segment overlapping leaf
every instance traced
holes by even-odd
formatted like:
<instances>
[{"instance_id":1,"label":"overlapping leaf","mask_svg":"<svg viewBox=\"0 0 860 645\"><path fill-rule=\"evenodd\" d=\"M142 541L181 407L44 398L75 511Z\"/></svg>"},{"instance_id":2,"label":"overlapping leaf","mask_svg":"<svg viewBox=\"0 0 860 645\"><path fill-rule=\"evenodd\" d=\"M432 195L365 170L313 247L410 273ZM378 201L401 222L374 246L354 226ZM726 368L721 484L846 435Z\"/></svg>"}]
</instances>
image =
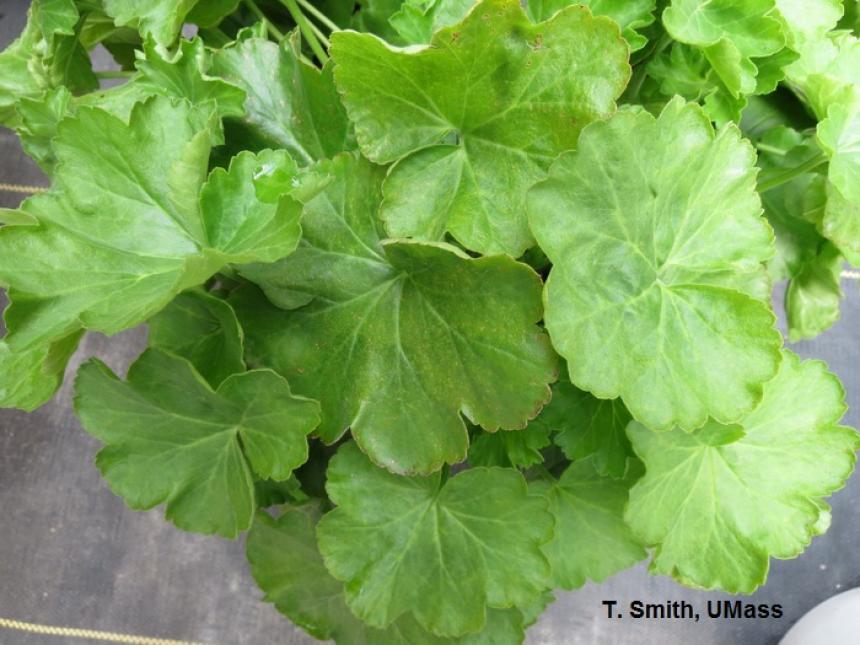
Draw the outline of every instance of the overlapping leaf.
<instances>
[{"instance_id":1,"label":"overlapping leaf","mask_svg":"<svg viewBox=\"0 0 860 645\"><path fill-rule=\"evenodd\" d=\"M550 402L530 425L546 428L554 433L553 440L571 461L590 458L597 473L618 478L623 477L627 471L627 462L632 453L624 430L632 417L619 399L600 399L575 387L565 377L553 386L553 396Z\"/></svg>"},{"instance_id":2,"label":"overlapping leaf","mask_svg":"<svg viewBox=\"0 0 860 645\"><path fill-rule=\"evenodd\" d=\"M245 371L243 356L243 334L233 310L226 301L200 290L192 290L179 295L163 310L149 321L149 346L161 349L187 359L212 387L216 387L230 375Z\"/></svg>"},{"instance_id":3,"label":"overlapping leaf","mask_svg":"<svg viewBox=\"0 0 860 645\"><path fill-rule=\"evenodd\" d=\"M333 578L326 569L316 544L315 527L319 517L318 509L312 505L287 509L277 520L260 512L248 536L247 553L253 576L269 601L294 622L316 638L335 641L341 645L440 645L453 642L462 645L519 644L523 637L523 617L517 609L487 610L487 625L480 633L456 639L438 637L424 629L409 614L402 616L384 630L368 626L355 617L346 605L343 583Z\"/></svg>"},{"instance_id":4,"label":"overlapping leaf","mask_svg":"<svg viewBox=\"0 0 860 645\"><path fill-rule=\"evenodd\" d=\"M175 54L168 56L161 52L152 40L145 41L143 53L139 52L135 63L138 73L125 83L114 88L85 96L77 103L101 108L127 121L134 105L152 96L164 96L187 100L196 105L204 104L208 101L215 101L220 117L241 117L244 113L245 93L240 87L208 75L208 54L201 39L182 40Z\"/></svg>"},{"instance_id":5,"label":"overlapping leaf","mask_svg":"<svg viewBox=\"0 0 860 645\"><path fill-rule=\"evenodd\" d=\"M765 581L770 557L789 558L798 555L827 523L830 511L822 499L843 486L854 466L858 439L855 430L837 425L845 410L843 390L838 380L819 362L803 362L787 351L775 380L767 383L761 405L734 425L724 425L711 421L691 434L677 430L657 434L634 422L628 430L635 450L646 466L646 475L632 488L625 518L645 544L656 547L651 566L652 572L672 575L687 585L749 593Z\"/></svg>"},{"instance_id":6,"label":"overlapping leaf","mask_svg":"<svg viewBox=\"0 0 860 645\"><path fill-rule=\"evenodd\" d=\"M114 492L123 497L132 509L148 509L166 501L166 517L185 530L233 537L250 526L255 508L253 472L260 477L284 480L308 458L307 435L319 421L319 404L293 395L285 380L267 369L231 375L213 391L186 360L150 348L133 364L124 383L97 359L81 367L76 384L75 410L85 429L105 444L95 462Z\"/></svg>"},{"instance_id":7,"label":"overlapping leaf","mask_svg":"<svg viewBox=\"0 0 860 645\"><path fill-rule=\"evenodd\" d=\"M534 324L541 319L540 279L529 267L502 256L473 259L447 244L381 240L378 212L383 170L354 155L343 155L332 163L333 182L304 208L302 244L294 254L278 263L245 268L243 274L261 285L272 301L290 310L276 309L261 296L248 293L234 302L246 333L251 360L277 369L301 393L321 401L324 417L318 433L327 442L335 442L349 427L360 446L378 463L398 473L432 472L446 462L455 464L466 457L467 433L461 413L487 430L523 428L550 396L548 384L556 378L555 358L545 334Z\"/></svg>"},{"instance_id":8,"label":"overlapping leaf","mask_svg":"<svg viewBox=\"0 0 860 645\"><path fill-rule=\"evenodd\" d=\"M69 359L77 347L82 334L74 331L67 337L49 345L40 345L28 350L14 351L4 342L0 340L0 408L16 408L26 411L33 411L51 398L62 383L65 369Z\"/></svg>"},{"instance_id":9,"label":"overlapping leaf","mask_svg":"<svg viewBox=\"0 0 860 645\"><path fill-rule=\"evenodd\" d=\"M524 215L525 190L539 178L559 151L573 148L584 124L609 114L628 79L627 48L611 21L595 18L583 7L571 6L538 25L531 23L516 0L483 0L460 23L437 32L427 48L396 49L373 36L341 31L332 36L332 57L336 63L335 77L364 155L378 163L396 162L385 183L382 216L391 235L438 240L448 231L466 247L482 253L504 252L516 257L534 243Z\"/></svg>"},{"instance_id":10,"label":"overlapping leaf","mask_svg":"<svg viewBox=\"0 0 860 645\"><path fill-rule=\"evenodd\" d=\"M470 464L478 466L520 467L526 467L542 463L544 458L540 451L551 444L550 433L549 429L533 420L525 429L512 431L503 431L492 433L478 431L473 437L469 448L468 459Z\"/></svg>"},{"instance_id":11,"label":"overlapping leaf","mask_svg":"<svg viewBox=\"0 0 860 645\"><path fill-rule=\"evenodd\" d=\"M387 627L403 615L411 614L422 627L442 636L457 636L482 630L487 622L487 607L504 608L534 601L543 591L549 570L539 547L552 536L552 520L542 499L529 495L524 478L514 470L493 468L469 469L443 482L440 473L429 477L404 478L373 466L354 444L345 444L329 465L327 491L337 507L320 521L317 531L320 550L330 574L345 583L346 602L354 613L365 622L376 627Z\"/></svg>"},{"instance_id":12,"label":"overlapping leaf","mask_svg":"<svg viewBox=\"0 0 860 645\"><path fill-rule=\"evenodd\" d=\"M64 85L74 92L83 92L98 88L98 81L93 73L88 55L74 35L78 17L77 9L71 0L51 3L44 0L34 0L29 9L27 24L22 34L0 54L0 125L17 126L19 121L15 106L24 98L39 99L45 92Z\"/></svg>"},{"instance_id":13,"label":"overlapping leaf","mask_svg":"<svg viewBox=\"0 0 860 645\"><path fill-rule=\"evenodd\" d=\"M114 19L116 24L120 26L131 26L137 28L142 35L152 37L159 45L168 46L176 39L188 14L193 10L199 0L103 0L103 5L106 13Z\"/></svg>"},{"instance_id":14,"label":"overlapping leaf","mask_svg":"<svg viewBox=\"0 0 860 645\"><path fill-rule=\"evenodd\" d=\"M656 118L641 110L623 110L606 122L591 125L583 132L577 152L563 155L553 167L549 179L531 190L529 202L530 224L542 248L554 263L545 290L545 323L557 350L567 359L572 383L604 399L620 396L634 417L653 429L668 429L676 424L689 431L702 425L709 416L728 422L735 421L759 403L762 385L777 372L781 340L768 305L769 287L763 263L773 254L772 234L763 218L755 186L754 153L733 125L715 133L701 110L676 98Z\"/></svg>"},{"instance_id":15,"label":"overlapping leaf","mask_svg":"<svg viewBox=\"0 0 860 645\"><path fill-rule=\"evenodd\" d=\"M657 4L656 0L585 0L580 3L588 7L595 16L606 16L616 21L622 29L622 34L629 44L631 51L636 51L642 48L648 39L637 31L651 24L654 20L653 14ZM527 5L527 10L530 17L536 22L541 22L548 19L555 13L573 4L572 0L528 0Z\"/></svg>"},{"instance_id":16,"label":"overlapping leaf","mask_svg":"<svg viewBox=\"0 0 860 645\"><path fill-rule=\"evenodd\" d=\"M81 327L112 333L134 325L153 315L183 289L199 284L229 262L272 261L289 253L299 241L301 206L289 197L263 201L255 193L255 177L295 166L285 154L268 152L256 157L246 152L235 159L228 171L216 169L205 186L211 143L218 133L213 104L203 109L157 97L135 108L129 125L103 111L86 107L61 123L54 146L59 162L54 189L24 202L23 211L39 223L35 226L7 226L0 229L0 284L7 287L12 303L5 313L10 332L6 340L13 349L22 349L61 338Z\"/></svg>"},{"instance_id":17,"label":"overlapping leaf","mask_svg":"<svg viewBox=\"0 0 860 645\"><path fill-rule=\"evenodd\" d=\"M842 257L838 250L821 235L819 228L824 217L827 200L826 176L815 168L761 193L765 213L775 232L777 253L769 264L769 270L775 279L790 279L785 301L785 308L791 342L813 337L829 328L839 317L841 296L840 277ZM764 169L763 180L792 170L820 157L817 146L792 129L780 125L767 131L760 139L759 165Z\"/></svg>"},{"instance_id":18,"label":"overlapping leaf","mask_svg":"<svg viewBox=\"0 0 860 645\"><path fill-rule=\"evenodd\" d=\"M246 116L240 121L241 127L238 134L248 146L285 148L302 166L355 148L352 131L336 92L329 65L321 71L298 59L298 43L285 42L280 46L267 40L253 37L240 40L234 44L217 52L213 59L213 72L245 90L247 97L245 105Z\"/></svg>"},{"instance_id":19,"label":"overlapping leaf","mask_svg":"<svg viewBox=\"0 0 860 645\"><path fill-rule=\"evenodd\" d=\"M547 499L550 511L555 519L553 539L543 547L552 568L552 587L571 589L582 586L588 579L599 582L645 558L646 552L625 523L623 516L633 478L616 480L600 476L590 461L579 461L569 466L557 481L539 480L530 485L531 490Z\"/></svg>"},{"instance_id":20,"label":"overlapping leaf","mask_svg":"<svg viewBox=\"0 0 860 645\"><path fill-rule=\"evenodd\" d=\"M699 47L703 52L732 95L750 94L755 91L762 58L774 55L785 47L786 42L781 23L776 14L774 0L672 0L662 15L663 24L670 35L678 41Z\"/></svg>"}]
</instances>

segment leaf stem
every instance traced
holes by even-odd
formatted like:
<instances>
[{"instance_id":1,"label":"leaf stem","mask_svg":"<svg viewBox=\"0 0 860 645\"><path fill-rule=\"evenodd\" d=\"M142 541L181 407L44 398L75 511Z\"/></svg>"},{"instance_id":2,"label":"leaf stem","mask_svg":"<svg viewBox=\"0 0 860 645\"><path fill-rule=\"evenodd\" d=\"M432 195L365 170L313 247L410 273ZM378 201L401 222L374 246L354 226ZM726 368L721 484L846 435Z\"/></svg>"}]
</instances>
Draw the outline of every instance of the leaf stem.
<instances>
[{"instance_id":1,"label":"leaf stem","mask_svg":"<svg viewBox=\"0 0 860 645\"><path fill-rule=\"evenodd\" d=\"M105 70L101 71L96 71L95 74L97 78L102 79L121 79L130 78L135 72L131 71L121 70Z\"/></svg>"},{"instance_id":2,"label":"leaf stem","mask_svg":"<svg viewBox=\"0 0 860 645\"><path fill-rule=\"evenodd\" d=\"M259 7L254 0L243 0L244 3L253 14L261 21L272 36L280 42L284 38L284 34L273 24L272 24Z\"/></svg>"},{"instance_id":3,"label":"leaf stem","mask_svg":"<svg viewBox=\"0 0 860 645\"><path fill-rule=\"evenodd\" d=\"M297 0L298 4L314 17L324 26L333 32L341 30L340 28L323 13L307 0Z\"/></svg>"},{"instance_id":4,"label":"leaf stem","mask_svg":"<svg viewBox=\"0 0 860 645\"><path fill-rule=\"evenodd\" d=\"M328 60L328 56L318 40L311 25L296 3L296 0L280 0L290 13L317 59L324 65Z\"/></svg>"},{"instance_id":5,"label":"leaf stem","mask_svg":"<svg viewBox=\"0 0 860 645\"><path fill-rule=\"evenodd\" d=\"M308 21L308 23L315 36L316 36L321 44L327 49L330 47L330 43L328 39L322 31L312 22Z\"/></svg>"},{"instance_id":6,"label":"leaf stem","mask_svg":"<svg viewBox=\"0 0 860 645\"><path fill-rule=\"evenodd\" d=\"M799 165L781 172L773 174L762 175L758 183L758 189L759 193L763 193L773 189L793 179L798 176L814 169L826 162L827 158L824 153L820 152Z\"/></svg>"}]
</instances>

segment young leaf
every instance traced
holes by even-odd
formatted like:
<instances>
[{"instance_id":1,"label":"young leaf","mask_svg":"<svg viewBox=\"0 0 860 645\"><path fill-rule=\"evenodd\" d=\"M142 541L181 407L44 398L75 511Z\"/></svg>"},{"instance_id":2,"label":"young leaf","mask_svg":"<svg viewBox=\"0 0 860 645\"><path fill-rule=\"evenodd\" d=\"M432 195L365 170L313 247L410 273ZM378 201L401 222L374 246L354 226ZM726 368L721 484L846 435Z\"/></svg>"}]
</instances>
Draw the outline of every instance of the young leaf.
<instances>
[{"instance_id":1,"label":"young leaf","mask_svg":"<svg viewBox=\"0 0 860 645\"><path fill-rule=\"evenodd\" d=\"M143 36L151 36L159 46L167 47L172 44L179 34L186 17L195 6L199 0L103 0L104 9L108 15L112 17L118 26L131 26L137 28Z\"/></svg>"},{"instance_id":2,"label":"young leaf","mask_svg":"<svg viewBox=\"0 0 860 645\"><path fill-rule=\"evenodd\" d=\"M321 401L324 419L317 433L328 443L335 442L349 428L363 450L377 463L399 473L430 473L446 463L457 463L466 457L467 431L460 413L489 430L522 428L537 413L550 394L548 384L556 378L555 358L545 334L535 324L541 319L540 279L530 268L503 256L472 259L450 245L394 241L382 242L377 215L383 171L353 154L336 157L332 166L334 181L304 208L302 244L289 260L242 269L244 275L262 286L273 302L294 310L279 310L251 292L233 302L246 333L251 360L278 370L301 393Z\"/></svg>"},{"instance_id":3,"label":"young leaf","mask_svg":"<svg viewBox=\"0 0 860 645\"><path fill-rule=\"evenodd\" d=\"M844 198L853 203L860 209L860 83L858 83L851 93L847 94L843 100L829 106L826 119L820 122L817 129L817 139L829 157L828 177Z\"/></svg>"},{"instance_id":4,"label":"young leaf","mask_svg":"<svg viewBox=\"0 0 860 645\"><path fill-rule=\"evenodd\" d=\"M78 16L75 6L69 2L61 3L67 6L55 13L50 10L58 3L43 0L34 0L30 6L27 24L22 34L0 53L0 124L16 128L19 120L15 110L16 104L25 98L40 99L45 92L64 85L73 93L90 91L98 87L98 80L93 73L88 54L73 35Z\"/></svg>"},{"instance_id":5,"label":"young leaf","mask_svg":"<svg viewBox=\"0 0 860 645\"><path fill-rule=\"evenodd\" d=\"M632 481L615 480L600 476L590 461L579 461L569 466L558 480L551 482L539 480L530 485L531 490L547 499L550 511L556 520L553 539L543 547L552 569L552 587L572 589L582 586L588 579L599 582L645 558L647 553L622 519Z\"/></svg>"},{"instance_id":6,"label":"young leaf","mask_svg":"<svg viewBox=\"0 0 860 645\"><path fill-rule=\"evenodd\" d=\"M553 385L553 397L532 424L545 427L555 432L554 441L562 450L567 458L573 461L590 457L597 474L620 478L627 472L627 461L632 452L625 430L631 418L629 413L620 399L600 399L573 386L565 377Z\"/></svg>"},{"instance_id":7,"label":"young leaf","mask_svg":"<svg viewBox=\"0 0 860 645\"><path fill-rule=\"evenodd\" d=\"M763 218L755 184L754 153L732 124L715 133L699 107L674 99L657 119L642 110L622 110L611 119L585 128L577 152L564 154L554 165L549 179L532 189L528 205L532 231L554 264L545 289L545 323L556 349L568 360L571 382L601 398L621 397L635 419L654 429L698 428L711 416L724 422L734 422L759 403L762 384L774 376L779 363L781 340L768 304L769 286L763 263L773 254L773 235Z\"/></svg>"},{"instance_id":8,"label":"young leaf","mask_svg":"<svg viewBox=\"0 0 860 645\"><path fill-rule=\"evenodd\" d=\"M426 44L430 42L434 33L442 28L455 24L461 21L475 4L475 0L408 0L403 3L398 11L388 20L392 26L406 43L415 44Z\"/></svg>"},{"instance_id":9,"label":"young leaf","mask_svg":"<svg viewBox=\"0 0 860 645\"><path fill-rule=\"evenodd\" d=\"M342 583L331 576L325 567L316 542L315 529L319 516L318 509L311 505L288 508L277 520L259 512L247 539L247 554L253 576L265 595L265 600L273 602L280 611L317 639L334 640L340 645L436 645L447 643L462 645L521 643L523 638L523 617L517 609L488 609L486 626L480 633L456 639L448 639L435 636L421 627L411 615L404 614L385 630L370 627L355 617L347 606Z\"/></svg>"},{"instance_id":10,"label":"young leaf","mask_svg":"<svg viewBox=\"0 0 860 645\"><path fill-rule=\"evenodd\" d=\"M843 296L840 283L843 257L832 244L826 243L819 255L803 264L799 272L791 281L787 289L785 305L789 329L789 341L794 342L807 338L813 338L829 328L839 319L841 300Z\"/></svg>"},{"instance_id":11,"label":"young leaf","mask_svg":"<svg viewBox=\"0 0 860 645\"><path fill-rule=\"evenodd\" d=\"M646 465L646 475L632 488L625 518L646 545L656 547L650 571L673 576L685 584L749 594L766 580L769 557L786 558L797 556L821 529L820 521L829 509L822 499L842 487L854 467L858 438L855 430L837 425L845 411L844 394L838 379L820 362L803 362L786 350L777 378L765 384L763 402L735 425L727 426L712 421L692 434L677 430L657 434L634 422L627 429L636 452Z\"/></svg>"},{"instance_id":12,"label":"young leaf","mask_svg":"<svg viewBox=\"0 0 860 645\"><path fill-rule=\"evenodd\" d=\"M327 66L321 71L298 59L298 43L283 42L281 46L264 39L248 38L217 52L213 58L212 66L213 72L245 90L247 97L245 104L245 117L239 122L251 143L259 143L259 147L285 148L302 166L320 159L332 157L339 152L353 150L355 146L350 125L338 98L332 78L331 66Z\"/></svg>"},{"instance_id":13,"label":"young leaf","mask_svg":"<svg viewBox=\"0 0 860 645\"><path fill-rule=\"evenodd\" d=\"M208 55L202 39L196 38L190 41L182 39L175 54L167 57L150 38L144 44L143 53L138 53L135 65L139 73L123 84L105 91L85 96L77 103L102 108L127 122L133 106L152 96L164 96L187 100L196 106L211 101L216 101L220 117L242 117L244 113L245 92L240 88L219 78L208 75Z\"/></svg>"},{"instance_id":14,"label":"young leaf","mask_svg":"<svg viewBox=\"0 0 860 645\"><path fill-rule=\"evenodd\" d=\"M469 448L468 457L469 463L476 466L527 467L542 463L544 459L541 450L551 444L549 429L537 423L537 419L529 423L525 429L512 431L502 431L493 433L481 432L474 436Z\"/></svg>"},{"instance_id":15,"label":"young leaf","mask_svg":"<svg viewBox=\"0 0 860 645\"><path fill-rule=\"evenodd\" d=\"M134 108L129 125L103 111L84 107L61 123L54 147L59 160L53 190L27 200L21 209L38 221L38 226L0 228L0 283L8 287L12 303L5 315L10 329L7 342L17 350L62 337L81 326L111 334L148 319L184 289L201 283L229 262L272 261L294 249L299 237L300 205L288 197L272 202L257 199L253 181L259 165L268 167L275 160L291 163L284 153L241 154L228 170L216 169L205 186L211 141L218 131L212 104L206 109L195 109L187 103L156 97Z\"/></svg>"},{"instance_id":16,"label":"young leaf","mask_svg":"<svg viewBox=\"0 0 860 645\"><path fill-rule=\"evenodd\" d=\"M149 346L164 350L187 359L212 387L216 387L230 375L245 371L243 356L243 335L234 311L226 301L200 290L192 290L180 294L163 310L149 321Z\"/></svg>"},{"instance_id":17,"label":"young leaf","mask_svg":"<svg viewBox=\"0 0 860 645\"><path fill-rule=\"evenodd\" d=\"M373 466L354 444L344 444L329 466L327 490L337 508L325 515L317 526L318 543L327 568L334 577L345 582L346 602L356 615L371 626L386 627L408 612L425 628L441 636L458 636L483 629L488 607L502 608L527 603L542 593L549 570L539 547L552 536L552 520L542 499L529 495L523 476L511 469L481 468L464 471L442 483L441 474L411 478L400 477Z\"/></svg>"},{"instance_id":18,"label":"young leaf","mask_svg":"<svg viewBox=\"0 0 860 645\"><path fill-rule=\"evenodd\" d=\"M526 189L541 177L558 152L575 147L578 133L586 123L610 114L628 79L627 48L610 20L592 18L585 8L573 5L537 26L531 23L516 0L482 0L460 24L436 32L429 47L397 49L370 35L345 32L333 33L331 55L336 64L334 75L363 153L377 164L398 161L387 176L382 214L390 235L438 240L448 231L467 248L486 254L504 252L516 257L534 243L523 210Z\"/></svg>"},{"instance_id":19,"label":"young leaf","mask_svg":"<svg viewBox=\"0 0 860 645\"><path fill-rule=\"evenodd\" d=\"M785 46L786 42L781 23L774 15L774 0L673 0L663 13L663 23L668 33L678 41L700 47L732 95L750 94L755 91L759 69L755 60L775 54Z\"/></svg>"},{"instance_id":20,"label":"young leaf","mask_svg":"<svg viewBox=\"0 0 860 645\"><path fill-rule=\"evenodd\" d=\"M80 369L76 383L75 410L85 430L105 444L95 462L113 491L124 498L131 508L146 510L166 501L166 517L182 529L232 538L250 526L256 506L252 471L261 477L283 480L308 458L307 435L319 422L319 407L316 402L292 395L287 382L267 369L232 375L213 391L186 360L150 348L131 366L126 382L121 381L102 363L93 359Z\"/></svg>"}]
</instances>

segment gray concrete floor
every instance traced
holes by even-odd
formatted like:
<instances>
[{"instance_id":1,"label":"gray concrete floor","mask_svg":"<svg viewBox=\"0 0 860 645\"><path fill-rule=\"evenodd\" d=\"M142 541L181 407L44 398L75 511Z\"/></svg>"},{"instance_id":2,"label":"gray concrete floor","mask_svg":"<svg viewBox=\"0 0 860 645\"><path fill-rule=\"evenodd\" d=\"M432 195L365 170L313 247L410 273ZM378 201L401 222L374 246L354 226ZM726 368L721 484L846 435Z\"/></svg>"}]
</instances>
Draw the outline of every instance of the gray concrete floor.
<instances>
[{"instance_id":1,"label":"gray concrete floor","mask_svg":"<svg viewBox=\"0 0 860 645\"><path fill-rule=\"evenodd\" d=\"M92 464L98 444L81 430L71 411L69 382L51 403L30 415L4 409L0 415L0 617L33 622L234 645L314 643L264 602L247 570L241 543L183 533L163 520L160 509L144 513L130 512L107 488ZM705 645L774 644L805 611L833 594L860 584L860 550L855 547L860 530L860 478L854 476L844 490L833 496L833 526L797 560L773 562L769 583L750 600L783 604L786 614L782 619L746 619L693 623L677 620L645 622L606 619L601 603L603 599L659 601L686 599L698 604L728 595L684 589L667 579L649 577L644 564L599 585L589 585L575 592L563 592L526 637L530 645L631 645L700 643ZM794 346L802 356L826 359L845 383L852 409L845 422L857 426L860 422L860 334L860 298L856 281L846 280L843 320L821 338ZM98 354L116 370L123 370L144 346L145 331L139 328L109 339L90 334L70 366L70 374L85 357ZM45 183L38 169L22 154L13 135L0 130L0 182ZM0 0L0 47L4 47L22 27L27 1ZM83 641L0 630L0 645L72 645ZM23 196L0 192L0 206L15 206Z\"/></svg>"}]
</instances>

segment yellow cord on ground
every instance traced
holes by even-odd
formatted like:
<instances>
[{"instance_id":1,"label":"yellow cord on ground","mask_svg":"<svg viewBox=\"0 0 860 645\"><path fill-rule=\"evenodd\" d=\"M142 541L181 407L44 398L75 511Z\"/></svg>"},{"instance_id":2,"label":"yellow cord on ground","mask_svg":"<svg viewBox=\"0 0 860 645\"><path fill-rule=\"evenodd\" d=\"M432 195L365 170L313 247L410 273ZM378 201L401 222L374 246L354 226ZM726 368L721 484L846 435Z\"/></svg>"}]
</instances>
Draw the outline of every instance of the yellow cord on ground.
<instances>
[{"instance_id":1,"label":"yellow cord on ground","mask_svg":"<svg viewBox=\"0 0 860 645\"><path fill-rule=\"evenodd\" d=\"M0 628L12 629L31 633L73 638L77 638L135 645L203 645L193 642L149 637L102 631L44 625L13 620L0 617Z\"/></svg>"},{"instance_id":2,"label":"yellow cord on ground","mask_svg":"<svg viewBox=\"0 0 860 645\"><path fill-rule=\"evenodd\" d=\"M28 194L34 194L42 192L47 189L44 187L0 182L0 191L5 192Z\"/></svg>"}]
</instances>

